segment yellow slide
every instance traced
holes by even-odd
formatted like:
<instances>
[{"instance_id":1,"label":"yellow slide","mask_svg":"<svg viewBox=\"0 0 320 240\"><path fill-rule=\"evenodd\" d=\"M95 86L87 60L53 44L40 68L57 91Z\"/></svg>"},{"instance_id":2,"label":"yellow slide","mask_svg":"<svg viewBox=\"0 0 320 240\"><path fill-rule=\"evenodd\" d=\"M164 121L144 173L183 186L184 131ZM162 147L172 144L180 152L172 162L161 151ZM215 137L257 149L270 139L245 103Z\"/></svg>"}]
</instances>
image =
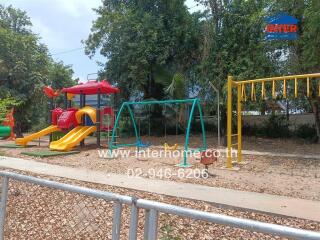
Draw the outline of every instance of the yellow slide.
<instances>
[{"instance_id":1,"label":"yellow slide","mask_svg":"<svg viewBox=\"0 0 320 240\"><path fill-rule=\"evenodd\" d=\"M70 132L60 139L56 141L51 142L50 147L51 150L65 151L69 151L75 146L78 144L85 138L90 134L96 131L96 126L79 126L70 131Z\"/></svg>"},{"instance_id":2,"label":"yellow slide","mask_svg":"<svg viewBox=\"0 0 320 240\"><path fill-rule=\"evenodd\" d=\"M26 146L28 142L33 140L44 136L49 134L53 132L60 131L60 127L59 129L56 125L50 125L50 126L36 133L31 134L23 138L17 138L15 141L15 143L19 145Z\"/></svg>"}]
</instances>

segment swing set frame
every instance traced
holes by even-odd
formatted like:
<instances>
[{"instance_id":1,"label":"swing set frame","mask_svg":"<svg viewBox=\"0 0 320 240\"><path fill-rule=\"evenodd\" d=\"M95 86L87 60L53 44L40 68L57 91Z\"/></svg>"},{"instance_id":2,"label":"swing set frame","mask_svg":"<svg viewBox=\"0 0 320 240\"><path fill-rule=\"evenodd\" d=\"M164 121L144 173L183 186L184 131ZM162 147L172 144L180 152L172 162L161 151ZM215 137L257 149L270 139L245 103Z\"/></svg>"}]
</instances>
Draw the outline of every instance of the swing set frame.
<instances>
[{"instance_id":1,"label":"swing set frame","mask_svg":"<svg viewBox=\"0 0 320 240\"><path fill-rule=\"evenodd\" d=\"M232 159L233 147L235 147L237 155L237 164L243 164L242 159L242 103L248 101L246 93L247 85L250 89L250 95L251 95L249 100L253 101L257 101L256 92L256 86L261 83L261 99L267 99L266 88L268 83L271 88L271 99L277 99L277 96L282 94L282 97L286 99L289 95L288 83L293 81L293 96L298 99L299 95L299 82L306 82L306 92L305 96L308 98L310 97L311 93L312 80L318 79L316 93L320 98L320 73L315 73L313 74L291 75L287 76L263 78L257 79L237 81L233 80L233 76L228 76L227 89L227 158L227 162L226 167L229 169L233 169L233 163ZM232 116L234 112L237 116L236 128L237 126L237 133L232 133ZM232 102L233 94L233 88L236 88L237 104L237 108L235 112L233 111L233 106ZM280 86L277 90L277 82L280 82ZM234 138L238 138L236 142L233 141Z\"/></svg>"},{"instance_id":2,"label":"swing set frame","mask_svg":"<svg viewBox=\"0 0 320 240\"><path fill-rule=\"evenodd\" d=\"M190 150L193 151L205 151L207 148L206 137L203 116L202 109L200 104L200 100L198 98L190 99L166 100L155 100L134 102L134 101L127 102L123 102L116 117L115 123L112 132L112 138L109 144L109 150L111 151L118 148L123 147L131 147L133 146L137 148L137 151L139 151L141 147L141 138L137 126L132 108L133 105L150 105L159 104L157 105L175 104L190 103L192 107L189 115L187 127L186 132L184 148L183 156L183 160L176 166L183 167L189 167L192 165L187 161L187 157L189 149L190 130L191 128L192 118L194 114L195 108L198 108L200 117L201 128L202 134L202 147L195 149ZM135 143L117 144L115 142L116 134L116 130L119 124L120 120L122 114L125 109L127 109L129 113L130 117L134 130L136 141Z\"/></svg>"}]
</instances>

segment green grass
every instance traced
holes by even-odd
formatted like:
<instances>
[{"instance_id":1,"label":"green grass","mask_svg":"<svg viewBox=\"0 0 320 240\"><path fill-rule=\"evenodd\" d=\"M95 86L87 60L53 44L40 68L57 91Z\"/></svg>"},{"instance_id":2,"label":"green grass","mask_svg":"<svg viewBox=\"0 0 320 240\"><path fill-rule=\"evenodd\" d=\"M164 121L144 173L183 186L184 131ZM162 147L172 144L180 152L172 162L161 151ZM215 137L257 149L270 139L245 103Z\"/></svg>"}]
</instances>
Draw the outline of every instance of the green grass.
<instances>
[{"instance_id":1,"label":"green grass","mask_svg":"<svg viewBox=\"0 0 320 240\"><path fill-rule=\"evenodd\" d=\"M58 156L67 155L76 154L80 152L81 151L74 151L62 152L58 151L42 150L37 150L39 151L25 152L21 152L21 154L29 156L45 158L43 157L49 157Z\"/></svg>"},{"instance_id":2,"label":"green grass","mask_svg":"<svg viewBox=\"0 0 320 240\"><path fill-rule=\"evenodd\" d=\"M36 146L37 145L27 145L26 147L20 146L22 145L10 144L2 144L4 145L0 145L0 148L28 148Z\"/></svg>"}]
</instances>

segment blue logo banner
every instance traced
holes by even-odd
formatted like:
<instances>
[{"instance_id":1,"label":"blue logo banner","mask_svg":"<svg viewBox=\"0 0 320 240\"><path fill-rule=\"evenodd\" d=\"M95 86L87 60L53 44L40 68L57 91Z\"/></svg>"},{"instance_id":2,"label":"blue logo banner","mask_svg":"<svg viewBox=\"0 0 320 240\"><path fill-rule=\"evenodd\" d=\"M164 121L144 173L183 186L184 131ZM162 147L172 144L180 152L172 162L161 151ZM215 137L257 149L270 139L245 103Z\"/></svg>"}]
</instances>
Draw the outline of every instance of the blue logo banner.
<instances>
[{"instance_id":1,"label":"blue logo banner","mask_svg":"<svg viewBox=\"0 0 320 240\"><path fill-rule=\"evenodd\" d=\"M267 26L266 24L265 32L266 36L266 40L293 40L297 39L298 21L295 17L285 14L280 14L266 18Z\"/></svg>"}]
</instances>

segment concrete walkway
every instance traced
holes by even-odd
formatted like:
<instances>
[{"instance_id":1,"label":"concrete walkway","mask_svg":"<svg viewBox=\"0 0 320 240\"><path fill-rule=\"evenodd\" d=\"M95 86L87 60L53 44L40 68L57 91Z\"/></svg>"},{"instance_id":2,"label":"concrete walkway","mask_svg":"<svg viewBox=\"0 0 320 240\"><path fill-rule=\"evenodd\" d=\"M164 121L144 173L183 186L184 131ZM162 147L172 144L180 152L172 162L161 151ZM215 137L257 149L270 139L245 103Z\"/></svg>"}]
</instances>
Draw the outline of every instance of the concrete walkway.
<instances>
[{"instance_id":1,"label":"concrete walkway","mask_svg":"<svg viewBox=\"0 0 320 240\"><path fill-rule=\"evenodd\" d=\"M320 222L320 202L316 201L306 200L274 195L243 191L192 184L141 178L129 178L124 175L114 174L110 174L102 172L84 169L66 167L22 159L5 157L0 157L0 167L12 169L65 178L95 183L115 186L143 191L175 197L204 201L212 203L221 206L226 206L263 212L280 215L312 220Z\"/></svg>"},{"instance_id":2,"label":"concrete walkway","mask_svg":"<svg viewBox=\"0 0 320 240\"><path fill-rule=\"evenodd\" d=\"M317 155L313 154L308 154L310 155L304 154L291 154L287 153L269 152L265 152L250 150L242 150L242 154L247 155L263 156L280 157L294 158L307 159L315 159L320 160L320 154ZM223 153L226 153L226 149L224 148L219 148L219 151Z\"/></svg>"},{"instance_id":3,"label":"concrete walkway","mask_svg":"<svg viewBox=\"0 0 320 240\"><path fill-rule=\"evenodd\" d=\"M316 155L300 154L293 154L283 153L269 152L253 151L247 150L243 150L242 153L248 155L266 156L283 157L292 158L309 159L316 159L320 160L320 155Z\"/></svg>"}]
</instances>

